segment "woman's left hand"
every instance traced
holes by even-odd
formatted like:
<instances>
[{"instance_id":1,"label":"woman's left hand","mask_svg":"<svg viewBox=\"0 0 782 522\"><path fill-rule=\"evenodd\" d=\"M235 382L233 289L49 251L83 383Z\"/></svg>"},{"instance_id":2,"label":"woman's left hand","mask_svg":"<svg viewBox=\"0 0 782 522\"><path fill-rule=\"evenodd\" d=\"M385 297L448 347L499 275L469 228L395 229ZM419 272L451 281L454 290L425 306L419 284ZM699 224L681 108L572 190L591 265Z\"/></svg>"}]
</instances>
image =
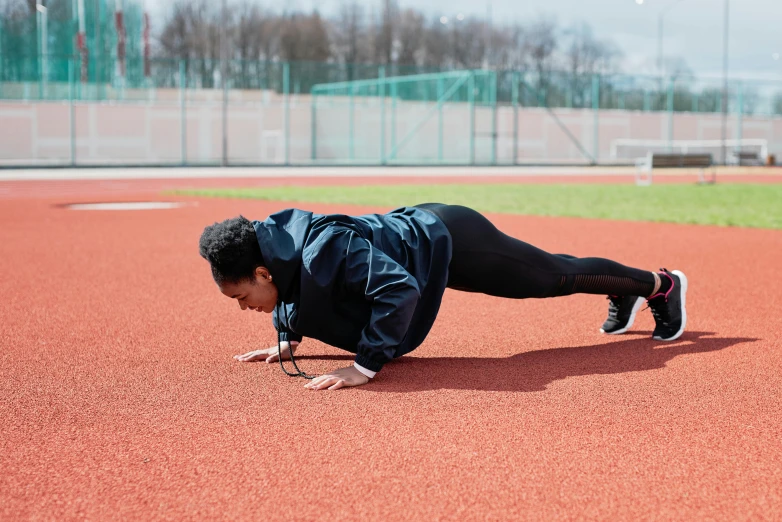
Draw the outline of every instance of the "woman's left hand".
<instances>
[{"instance_id":1,"label":"woman's left hand","mask_svg":"<svg viewBox=\"0 0 782 522\"><path fill-rule=\"evenodd\" d=\"M305 385L305 388L316 390L320 390L324 389L335 390L339 389L343 387L358 386L365 384L369 381L369 378L360 372L353 366L349 366L317 377Z\"/></svg>"}]
</instances>

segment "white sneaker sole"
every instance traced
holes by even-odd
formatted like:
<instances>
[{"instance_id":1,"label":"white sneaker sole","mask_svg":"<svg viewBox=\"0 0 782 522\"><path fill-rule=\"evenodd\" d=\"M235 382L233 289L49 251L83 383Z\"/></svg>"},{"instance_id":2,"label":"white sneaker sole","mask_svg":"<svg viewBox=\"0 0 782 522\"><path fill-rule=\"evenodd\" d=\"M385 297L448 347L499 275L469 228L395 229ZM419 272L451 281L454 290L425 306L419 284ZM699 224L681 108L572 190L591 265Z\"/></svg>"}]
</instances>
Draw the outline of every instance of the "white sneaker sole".
<instances>
[{"instance_id":1,"label":"white sneaker sole","mask_svg":"<svg viewBox=\"0 0 782 522\"><path fill-rule=\"evenodd\" d=\"M655 335L652 339L656 340L669 342L678 339L684 332L687 320L686 307L686 295L688 287L688 280L684 273L675 269L672 274L679 277L681 285L681 294L682 318L681 327L675 335L669 338L664 339Z\"/></svg>"},{"instance_id":2,"label":"white sneaker sole","mask_svg":"<svg viewBox=\"0 0 782 522\"><path fill-rule=\"evenodd\" d=\"M600 332L608 335L616 335L624 333L631 328L634 322L637 313L641 308L646 300L642 297L638 297L632 309L630 317L627 324L624 328L611 332L605 332L601 327Z\"/></svg>"}]
</instances>

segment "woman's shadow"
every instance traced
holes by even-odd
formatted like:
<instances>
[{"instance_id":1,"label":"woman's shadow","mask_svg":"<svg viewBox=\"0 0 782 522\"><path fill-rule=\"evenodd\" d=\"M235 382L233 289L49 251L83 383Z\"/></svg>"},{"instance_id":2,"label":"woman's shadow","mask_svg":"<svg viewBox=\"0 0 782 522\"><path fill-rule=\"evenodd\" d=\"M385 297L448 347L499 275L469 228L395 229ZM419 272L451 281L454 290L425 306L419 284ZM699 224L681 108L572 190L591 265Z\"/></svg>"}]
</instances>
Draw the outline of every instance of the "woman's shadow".
<instances>
[{"instance_id":1,"label":"woman's shadow","mask_svg":"<svg viewBox=\"0 0 782 522\"><path fill-rule=\"evenodd\" d=\"M570 377L636 372L664 368L667 362L680 355L713 352L743 343L757 342L756 338L732 337L710 337L716 334L705 332L688 332L676 341L668 343L651 340L649 332L636 332L649 335L642 338L635 337L605 344L567 348L554 348L520 353L506 358L486 357L416 357L415 352L386 364L378 379L366 390L378 392L412 392L445 389L527 392L543 391L552 382ZM323 358L313 354L312 359ZM699 364L694 358L692 364Z\"/></svg>"}]
</instances>

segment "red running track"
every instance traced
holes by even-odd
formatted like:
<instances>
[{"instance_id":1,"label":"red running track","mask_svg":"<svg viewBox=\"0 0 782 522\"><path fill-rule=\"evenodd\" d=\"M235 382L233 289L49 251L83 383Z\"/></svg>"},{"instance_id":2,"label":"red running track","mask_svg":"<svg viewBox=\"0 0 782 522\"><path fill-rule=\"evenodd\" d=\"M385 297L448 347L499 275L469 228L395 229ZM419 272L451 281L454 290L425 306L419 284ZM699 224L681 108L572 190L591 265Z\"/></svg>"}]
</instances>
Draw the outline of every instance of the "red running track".
<instances>
[{"instance_id":1,"label":"red running track","mask_svg":"<svg viewBox=\"0 0 782 522\"><path fill-rule=\"evenodd\" d=\"M237 363L231 355L274 344L275 335L268 316L244 311L217 291L196 245L204 225L238 214L260 219L285 205L250 201L204 200L181 209L131 212L85 212L60 209L63 199L9 199L0 204L0 293L0 419L0 520L569 520L574 519L779 520L782 515L782 317L782 283L778 277L781 231L491 215L501 229L544 248L583 256L600 255L641 267L683 269L691 279L688 332L671 345L650 341L653 318L645 311L630 334L612 338L597 333L606 311L606 300L596 296L514 301L448 291L440 317L426 343L410 355L388 365L371 385L334 392L305 391L304 381L283 375L278 365ZM321 372L350 364L350 355L309 340L299 350L304 371ZM380 209L312 205L312 211L361 212Z\"/></svg>"}]
</instances>

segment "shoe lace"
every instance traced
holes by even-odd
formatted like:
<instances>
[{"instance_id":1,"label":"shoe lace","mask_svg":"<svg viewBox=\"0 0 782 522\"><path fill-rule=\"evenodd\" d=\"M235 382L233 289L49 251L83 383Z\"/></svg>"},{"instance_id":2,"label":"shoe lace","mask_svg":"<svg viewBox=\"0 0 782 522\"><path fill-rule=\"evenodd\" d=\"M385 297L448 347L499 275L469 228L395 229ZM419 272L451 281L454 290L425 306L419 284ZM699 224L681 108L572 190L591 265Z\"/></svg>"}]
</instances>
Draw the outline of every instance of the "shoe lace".
<instances>
[{"instance_id":1,"label":"shoe lace","mask_svg":"<svg viewBox=\"0 0 782 522\"><path fill-rule=\"evenodd\" d=\"M615 319L618 315L620 308L622 298L617 296L606 296L609 301L609 317Z\"/></svg>"},{"instance_id":2,"label":"shoe lace","mask_svg":"<svg viewBox=\"0 0 782 522\"><path fill-rule=\"evenodd\" d=\"M660 295L660 296L647 300L647 307L643 310L650 309L653 316L657 322L661 322L665 324L669 323L671 319L669 307L667 305L668 301L667 297Z\"/></svg>"}]
</instances>

